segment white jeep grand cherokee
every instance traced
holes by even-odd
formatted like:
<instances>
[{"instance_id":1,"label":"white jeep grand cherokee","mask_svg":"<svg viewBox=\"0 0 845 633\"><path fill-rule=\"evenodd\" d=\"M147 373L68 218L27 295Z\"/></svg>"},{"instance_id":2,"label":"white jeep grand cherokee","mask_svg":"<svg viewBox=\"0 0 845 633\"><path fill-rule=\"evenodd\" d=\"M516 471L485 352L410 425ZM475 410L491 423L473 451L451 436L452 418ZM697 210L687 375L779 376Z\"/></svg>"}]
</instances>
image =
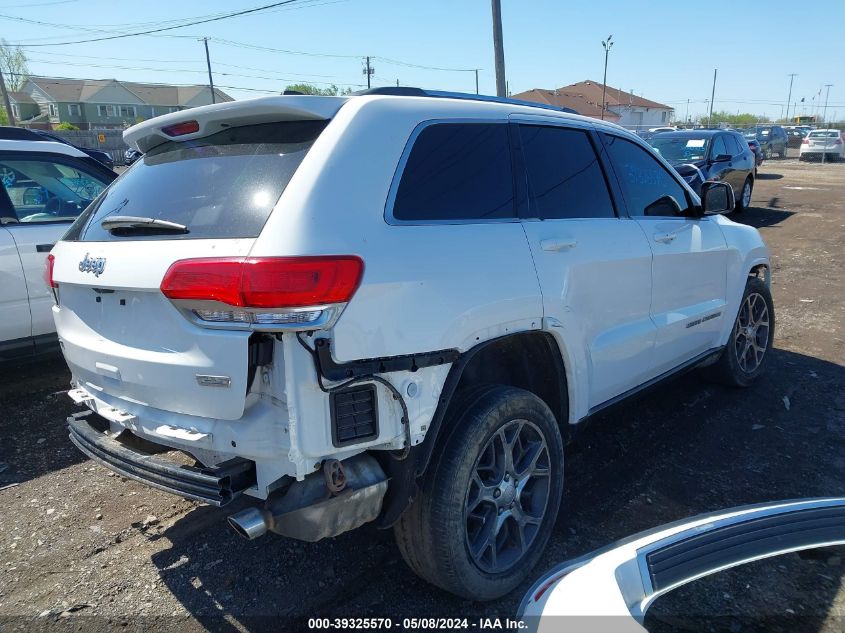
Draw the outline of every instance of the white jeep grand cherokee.
<instances>
[{"instance_id":1,"label":"white jeep grand cherokee","mask_svg":"<svg viewBox=\"0 0 845 633\"><path fill-rule=\"evenodd\" d=\"M555 523L562 490L564 444L578 425L597 412L677 372L698 366L727 383L745 387L760 373L772 344L774 316L769 290L769 255L757 231L719 215L735 206L729 186L710 182L699 199L666 163L636 136L611 124L519 102L409 89L378 89L352 97L279 96L208 106L157 118L128 129L124 138L145 155L106 190L73 225L47 260L58 334L74 379L70 396L90 409L69 419L70 438L87 455L126 476L209 504L224 505L241 492L266 502L229 518L235 529L251 539L268 531L313 541L371 522L393 528L402 554L415 573L447 590L474 599L492 599L514 588L539 560ZM178 450L197 461L191 467L172 459Z\"/></svg>"}]
</instances>

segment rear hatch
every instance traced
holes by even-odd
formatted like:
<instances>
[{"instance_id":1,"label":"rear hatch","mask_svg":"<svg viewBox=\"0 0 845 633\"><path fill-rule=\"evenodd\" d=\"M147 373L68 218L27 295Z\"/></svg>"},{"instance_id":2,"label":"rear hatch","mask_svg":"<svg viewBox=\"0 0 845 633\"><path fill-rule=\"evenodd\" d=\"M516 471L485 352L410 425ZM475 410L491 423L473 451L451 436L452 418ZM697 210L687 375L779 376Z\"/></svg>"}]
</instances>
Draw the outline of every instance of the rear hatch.
<instances>
[{"instance_id":1,"label":"rear hatch","mask_svg":"<svg viewBox=\"0 0 845 633\"><path fill-rule=\"evenodd\" d=\"M238 322L238 310L213 301L192 306L164 295L161 283L176 261L195 258L212 258L230 263L245 258L306 153L328 122L322 118L286 120L262 123L231 126L214 119L214 112L196 115L201 121L149 128L148 134L135 134L136 141L147 153L83 213L53 250L52 279L59 304L54 312L65 359L83 387L121 410L137 414L146 406L188 415L235 420L243 415L248 387L250 326ZM229 117L234 104L225 104L220 110ZM168 130L189 138L166 139ZM212 284L221 280L203 277Z\"/></svg>"}]
</instances>

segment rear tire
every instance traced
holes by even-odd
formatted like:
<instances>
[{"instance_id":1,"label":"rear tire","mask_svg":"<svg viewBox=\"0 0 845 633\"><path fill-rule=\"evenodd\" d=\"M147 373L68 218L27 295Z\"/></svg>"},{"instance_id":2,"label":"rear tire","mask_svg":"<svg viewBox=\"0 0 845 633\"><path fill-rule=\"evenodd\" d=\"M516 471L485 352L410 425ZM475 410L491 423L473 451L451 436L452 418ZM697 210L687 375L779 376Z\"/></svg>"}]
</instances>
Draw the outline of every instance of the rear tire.
<instances>
[{"instance_id":1,"label":"rear tire","mask_svg":"<svg viewBox=\"0 0 845 633\"><path fill-rule=\"evenodd\" d=\"M398 521L394 529L397 544L403 557L414 572L427 581L457 595L474 600L492 600L510 592L524 580L541 558L557 517L563 485L563 446L557 422L549 407L533 393L512 387L493 385L475 392L450 414L452 431L439 454L435 456L427 472L419 495Z\"/></svg>"},{"instance_id":2,"label":"rear tire","mask_svg":"<svg viewBox=\"0 0 845 633\"><path fill-rule=\"evenodd\" d=\"M736 201L735 206L735 212L742 212L749 208L750 206L753 189L753 180L749 175L746 179L740 192L740 195Z\"/></svg>"},{"instance_id":3,"label":"rear tire","mask_svg":"<svg viewBox=\"0 0 845 633\"><path fill-rule=\"evenodd\" d=\"M736 387L748 387L764 372L770 354L774 337L775 317L774 306L769 288L761 278L749 277L730 337L718 361L702 370L704 377L715 382Z\"/></svg>"}]
</instances>

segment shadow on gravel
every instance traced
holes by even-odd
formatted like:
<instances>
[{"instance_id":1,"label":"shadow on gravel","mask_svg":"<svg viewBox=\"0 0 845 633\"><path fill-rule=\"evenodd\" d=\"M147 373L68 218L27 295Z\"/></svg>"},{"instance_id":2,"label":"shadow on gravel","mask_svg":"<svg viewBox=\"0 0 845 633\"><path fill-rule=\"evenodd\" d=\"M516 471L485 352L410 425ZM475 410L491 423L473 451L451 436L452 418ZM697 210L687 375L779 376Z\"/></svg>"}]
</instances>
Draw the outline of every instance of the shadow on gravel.
<instances>
[{"instance_id":1,"label":"shadow on gravel","mask_svg":"<svg viewBox=\"0 0 845 633\"><path fill-rule=\"evenodd\" d=\"M81 462L87 459L71 443L67 435L65 418L78 409L64 393L69 389L70 373L60 355L13 366L0 367L0 459L0 488L13 484L24 482L50 472Z\"/></svg>"},{"instance_id":2,"label":"shadow on gravel","mask_svg":"<svg viewBox=\"0 0 845 633\"><path fill-rule=\"evenodd\" d=\"M738 390L702 383L695 374L685 375L596 419L567 449L565 493L560 515L544 560L544 569L644 529L708 511L769 500L844 494L843 469L845 462L845 372L841 366L799 354L775 349L768 373L750 389ZM512 617L529 582L507 597L488 605L460 600L421 581L403 564L390 533L369 527L316 543L304 543L269 535L252 542L241 539L225 525L224 517L251 502L244 499L224 510L202 507L188 514L163 534L172 547L152 556L162 580L194 618L212 631L263 630L269 626L307 628L307 617L392 617L395 624L405 617ZM733 630L740 616L751 613L782 615L787 607L811 618L801 630L814 631L832 602L842 575L841 563L785 557L722 574L666 596L649 616L656 630ZM762 626L742 620L742 630L763 630Z\"/></svg>"},{"instance_id":3,"label":"shadow on gravel","mask_svg":"<svg viewBox=\"0 0 845 633\"><path fill-rule=\"evenodd\" d=\"M758 173L756 177L757 180L777 180L783 178L783 174L771 173Z\"/></svg>"},{"instance_id":4,"label":"shadow on gravel","mask_svg":"<svg viewBox=\"0 0 845 633\"><path fill-rule=\"evenodd\" d=\"M741 213L732 213L729 218L735 222L748 225L756 228L769 227L779 224L796 213L795 212L777 208L778 199L776 198L769 202L769 208L756 206L750 207Z\"/></svg>"}]
</instances>

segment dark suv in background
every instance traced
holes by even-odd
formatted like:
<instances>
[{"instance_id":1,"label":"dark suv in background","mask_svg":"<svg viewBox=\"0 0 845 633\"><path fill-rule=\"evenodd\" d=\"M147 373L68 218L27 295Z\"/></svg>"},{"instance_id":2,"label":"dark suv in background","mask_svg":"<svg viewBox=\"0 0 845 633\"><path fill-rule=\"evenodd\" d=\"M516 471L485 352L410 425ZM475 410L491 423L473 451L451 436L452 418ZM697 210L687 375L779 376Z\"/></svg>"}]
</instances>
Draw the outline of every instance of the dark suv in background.
<instances>
[{"instance_id":1,"label":"dark suv in background","mask_svg":"<svg viewBox=\"0 0 845 633\"><path fill-rule=\"evenodd\" d=\"M653 136L649 141L655 151L668 161L689 185L700 195L702 184L708 181L722 181L731 185L735 195L737 211L742 211L750 205L756 162L754 154L741 134L732 130L714 130L702 129L660 133Z\"/></svg>"},{"instance_id":2,"label":"dark suv in background","mask_svg":"<svg viewBox=\"0 0 845 633\"><path fill-rule=\"evenodd\" d=\"M764 158L769 159L776 155L780 158L786 158L787 154L788 140L787 134L783 127L778 125L759 125L753 128L744 129L740 131L746 139L755 139L759 142Z\"/></svg>"}]
</instances>

